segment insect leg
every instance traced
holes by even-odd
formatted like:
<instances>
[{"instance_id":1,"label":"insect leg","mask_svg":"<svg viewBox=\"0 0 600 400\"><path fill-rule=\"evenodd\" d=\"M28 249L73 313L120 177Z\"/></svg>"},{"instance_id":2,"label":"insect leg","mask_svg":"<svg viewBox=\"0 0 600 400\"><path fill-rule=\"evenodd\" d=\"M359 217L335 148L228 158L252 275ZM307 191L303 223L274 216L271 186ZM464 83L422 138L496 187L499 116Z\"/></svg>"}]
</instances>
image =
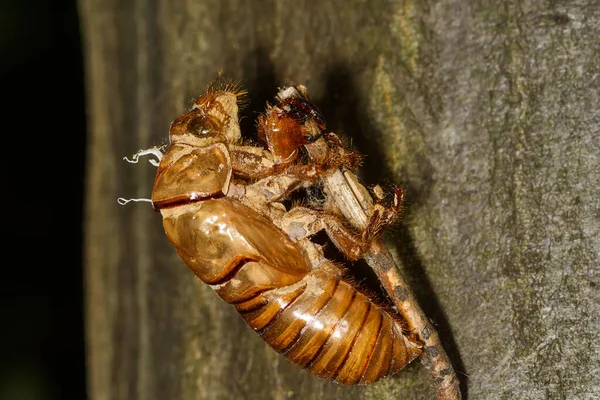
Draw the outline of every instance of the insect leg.
<instances>
[{"instance_id":1,"label":"insect leg","mask_svg":"<svg viewBox=\"0 0 600 400\"><path fill-rule=\"evenodd\" d=\"M423 345L425 350L420 358L433 379L439 399L452 400L459 400L461 396L459 385L459 381L437 333L420 307L410 287L405 279L400 273L390 253L381 240L375 240L365 255L365 260L372 268L401 315L405 318L411 333L415 334ZM354 226L359 228L365 226L369 220L367 206L370 202L369 194L358 182L357 178L350 172L335 171L323 178L323 185L328 196L342 215ZM326 147L327 143L315 143L309 146L315 146L315 151ZM380 196L375 192L376 198Z\"/></svg>"},{"instance_id":2,"label":"insect leg","mask_svg":"<svg viewBox=\"0 0 600 400\"><path fill-rule=\"evenodd\" d=\"M283 164L277 164L274 159L272 153L260 148L249 146L243 146L231 145L229 149L233 171L235 175L243 179L258 180L262 179L275 175L287 175L301 181L316 182L318 178L327 173L339 169L350 170L354 170L360 162L360 158L356 152L347 150L342 147L339 147L325 157L313 161L309 163L302 163L295 161Z\"/></svg>"},{"instance_id":3,"label":"insect leg","mask_svg":"<svg viewBox=\"0 0 600 400\"><path fill-rule=\"evenodd\" d=\"M355 261L361 259L371 247L373 241L377 239L386 225L390 222L396 214L396 211L387 212L376 209L364 230L358 230L349 226L343 218L338 215L323 211L298 206L293 208L283 217L281 225L283 230L294 240L300 240L311 236L322 230L326 232L333 243L344 255L348 260Z\"/></svg>"}]
</instances>

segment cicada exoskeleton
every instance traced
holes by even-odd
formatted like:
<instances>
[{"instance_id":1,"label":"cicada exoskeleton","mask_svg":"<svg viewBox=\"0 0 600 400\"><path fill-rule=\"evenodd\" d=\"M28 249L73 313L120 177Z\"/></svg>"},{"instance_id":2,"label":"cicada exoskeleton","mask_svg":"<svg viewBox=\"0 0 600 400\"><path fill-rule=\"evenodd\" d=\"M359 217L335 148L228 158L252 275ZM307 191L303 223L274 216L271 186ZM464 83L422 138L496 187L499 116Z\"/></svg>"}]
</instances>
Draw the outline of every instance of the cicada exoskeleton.
<instances>
[{"instance_id":1,"label":"cicada exoskeleton","mask_svg":"<svg viewBox=\"0 0 600 400\"><path fill-rule=\"evenodd\" d=\"M311 111L301 100L290 106L300 110L297 115L288 114L287 136L271 139L272 146L266 150L240 144L237 101L239 96L234 86L215 87L198 99L192 110L176 119L170 129L171 142L159 165L152 196L153 206L162 213L165 232L186 265L224 300L234 305L247 323L272 347L292 362L321 377L347 384L368 384L397 371L421 353L420 345L404 335L401 318L382 307L347 280L338 265L324 258L318 247L308 239L316 230L327 229L350 258L360 257L365 241L376 232L354 233L347 229L338 217L307 208L285 209L282 205L270 207L296 187L310 182L324 169L355 163L355 156L336 148L324 163L300 165L296 162L298 148L322 132L321 126L313 122L297 131L296 117ZM372 226L382 225L380 217ZM315 112L311 120L319 121Z\"/></svg>"}]
</instances>

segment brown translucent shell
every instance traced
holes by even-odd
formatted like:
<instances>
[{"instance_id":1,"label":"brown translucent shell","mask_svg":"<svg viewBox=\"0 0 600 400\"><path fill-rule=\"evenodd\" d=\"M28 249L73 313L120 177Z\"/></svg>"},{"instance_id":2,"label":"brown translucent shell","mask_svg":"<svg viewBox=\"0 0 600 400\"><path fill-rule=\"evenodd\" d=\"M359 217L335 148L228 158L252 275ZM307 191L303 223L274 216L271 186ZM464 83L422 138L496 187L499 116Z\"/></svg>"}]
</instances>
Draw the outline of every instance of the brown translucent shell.
<instances>
[{"instance_id":1,"label":"brown translucent shell","mask_svg":"<svg viewBox=\"0 0 600 400\"><path fill-rule=\"evenodd\" d=\"M223 128L223 124L216 118L210 115L202 108L198 108L182 115L172 122L169 133L172 141L177 141L178 136L190 134L200 138L205 138L214 137L220 134Z\"/></svg>"},{"instance_id":2,"label":"brown translucent shell","mask_svg":"<svg viewBox=\"0 0 600 400\"><path fill-rule=\"evenodd\" d=\"M184 204L205 199L220 197L227 193L232 173L229 151L223 143L218 143L205 147L194 147L186 145L172 145L164 154L159 166L152 193L152 202L156 209Z\"/></svg>"},{"instance_id":3,"label":"brown translucent shell","mask_svg":"<svg viewBox=\"0 0 600 400\"><path fill-rule=\"evenodd\" d=\"M269 291L236 306L243 318L273 348L285 356L288 360L320 377L345 384L369 384L396 372L421 354L421 350L408 341L401 332L398 321L341 278L340 270L332 262L307 274L301 285Z\"/></svg>"},{"instance_id":4,"label":"brown translucent shell","mask_svg":"<svg viewBox=\"0 0 600 400\"><path fill-rule=\"evenodd\" d=\"M319 110L311 103L301 98L289 98L283 100L275 106L270 108L265 114L260 116L257 123L258 137L261 142L278 158L280 163L286 163L294 160L300 147L313 141L320 137L325 128L325 122Z\"/></svg>"},{"instance_id":5,"label":"brown translucent shell","mask_svg":"<svg viewBox=\"0 0 600 400\"><path fill-rule=\"evenodd\" d=\"M193 110L176 119L170 127L171 145L162 158L157 172L152 197L153 206L162 212L165 232L184 262L201 280L210 285L223 300L234 305L245 320L268 344L292 362L321 377L346 384L367 384L398 371L422 352L402 334L401 322L344 280L339 267L326 260L313 269L306 256L287 234L273 224L271 220L236 200L226 197L232 176L232 164L229 150L223 142L238 140L236 93L210 91L196 102ZM258 128L261 138L280 163L292 162L297 156L298 148L319 137L325 128L322 116L316 107L300 96L283 98L259 118Z\"/></svg>"},{"instance_id":6,"label":"brown translucent shell","mask_svg":"<svg viewBox=\"0 0 600 400\"><path fill-rule=\"evenodd\" d=\"M178 253L191 270L204 282L214 286L217 293L227 302L234 303L246 300L265 290L292 285L298 282L309 272L310 268L304 256L284 232L272 224L269 220L243 204L228 198L222 198L199 202L189 206L183 211L178 211L162 219L165 231Z\"/></svg>"},{"instance_id":7,"label":"brown translucent shell","mask_svg":"<svg viewBox=\"0 0 600 400\"><path fill-rule=\"evenodd\" d=\"M167 235L186 264L199 278L210 285L222 299L235 305L244 319L272 347L293 363L310 371L320 377L346 384L368 384L397 371L422 353L402 335L399 321L343 280L340 270L332 262L326 262L311 272L303 255L285 234L264 217L238 202L227 197L199 202L179 208L166 215L163 222Z\"/></svg>"}]
</instances>

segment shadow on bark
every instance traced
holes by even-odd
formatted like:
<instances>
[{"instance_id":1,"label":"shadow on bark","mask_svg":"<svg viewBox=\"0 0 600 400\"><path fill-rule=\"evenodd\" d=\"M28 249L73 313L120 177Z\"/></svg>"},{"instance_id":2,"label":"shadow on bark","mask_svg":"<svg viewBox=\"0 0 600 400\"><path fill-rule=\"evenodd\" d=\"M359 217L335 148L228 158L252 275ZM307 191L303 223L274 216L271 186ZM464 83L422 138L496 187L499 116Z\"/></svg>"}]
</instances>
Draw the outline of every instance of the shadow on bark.
<instances>
[{"instance_id":1,"label":"shadow on bark","mask_svg":"<svg viewBox=\"0 0 600 400\"><path fill-rule=\"evenodd\" d=\"M385 154L377 140L372 140L383 135L369 120L366 102L359 97L360 90L356 86L349 68L338 64L327 69L325 82L326 86L324 93L334 98L317 102L328 122L328 128L334 132L342 133L353 140L352 144L360 153L366 155L360 171L363 179L369 183L393 181L394 175L384 166ZM405 224L400 224L390 233L402 263L408 276L408 281L416 286L415 294L426 315L431 319L439 334L444 347L460 380L460 388L464 399L468 399L468 390L466 370L446 315L441 306L423 266L408 229ZM418 185L419 189L409 181L399 182L407 194L412 197L412 202L420 202L428 196L430 185ZM428 183L432 181L430 176L420 176L421 181ZM409 203L404 213L407 217L411 212ZM432 168L424 168L421 170L427 173ZM422 164L428 166L428 160L422 160Z\"/></svg>"},{"instance_id":2,"label":"shadow on bark","mask_svg":"<svg viewBox=\"0 0 600 400\"><path fill-rule=\"evenodd\" d=\"M267 101L272 103L278 87L281 83L276 74L275 68L268 55L268 53L263 47L257 47L254 51L250 52L244 62L244 71L248 71L249 77L254 77L243 82L244 87L248 90L248 102L241 113L243 117L240 123L240 128L246 140L256 141L255 128L255 123L258 115L264 112ZM252 132L252 137L246 137L248 132Z\"/></svg>"},{"instance_id":3,"label":"shadow on bark","mask_svg":"<svg viewBox=\"0 0 600 400\"><path fill-rule=\"evenodd\" d=\"M350 68L340 64L334 64L325 69L325 93L328 98L315 100L328 122L328 129L352 139L352 144L361 154L366 155L360 170L363 179L367 182L393 182L395 176L384 166L385 154L378 141L373 139L383 135L368 119L366 102L359 95L359 91L353 78ZM466 371L446 315L442 308L421 262L413 241L406 226L400 223L391 233L401 260L408 274L408 280L416 286L415 294L421 306L436 328L461 382L460 387L464 399L468 399L466 375ZM245 61L245 71L254 71L254 79L243 83L250 93L249 101L243 112L244 117L241 122L242 132L255 132L254 125L256 118L264 109L267 102L272 102L277 89L283 83L278 76L265 48L257 47ZM429 185L411 185L410 181L400 182L413 201L419 203L428 196ZM352 271L358 273L357 281L370 281L375 277L371 270L365 271L366 265L357 265ZM428 183L432 180L430 175L419 177L421 181ZM405 215L410 215L410 204L405 210ZM428 174L431 168L423 168L424 173ZM423 165L428 166L428 160L422 160ZM367 282L368 287L379 286Z\"/></svg>"}]
</instances>

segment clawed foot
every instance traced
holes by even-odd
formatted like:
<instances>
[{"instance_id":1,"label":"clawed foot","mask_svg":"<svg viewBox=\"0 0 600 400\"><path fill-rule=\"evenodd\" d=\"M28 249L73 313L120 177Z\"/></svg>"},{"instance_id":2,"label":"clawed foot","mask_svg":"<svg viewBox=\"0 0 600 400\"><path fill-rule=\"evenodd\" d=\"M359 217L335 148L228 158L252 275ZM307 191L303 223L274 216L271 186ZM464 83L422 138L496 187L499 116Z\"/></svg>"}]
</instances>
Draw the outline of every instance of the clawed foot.
<instances>
[{"instance_id":1,"label":"clawed foot","mask_svg":"<svg viewBox=\"0 0 600 400\"><path fill-rule=\"evenodd\" d=\"M393 189L393 198L391 204L386 204L384 200L385 196L382 187L378 185L371 189L375 204L374 203L373 210L363 234L363 239L366 245L370 247L371 243L379 237L385 228L396 222L402 210L403 195L403 191L400 187L394 186Z\"/></svg>"},{"instance_id":2,"label":"clawed foot","mask_svg":"<svg viewBox=\"0 0 600 400\"><path fill-rule=\"evenodd\" d=\"M331 154L330 157L332 168L330 169L342 169L354 171L361 165L362 159L359 153L353 150L346 149L337 135L330 132L324 135L325 138L328 144L329 150Z\"/></svg>"},{"instance_id":3,"label":"clawed foot","mask_svg":"<svg viewBox=\"0 0 600 400\"><path fill-rule=\"evenodd\" d=\"M361 259L370 249L374 241L378 239L386 228L396 222L402 209L402 205L403 191L398 187L394 187L394 195L391 204L384 203L384 193L380 186L376 186L372 191L375 203L373 207L373 211L365 228L360 236L356 238L352 245L344 245L338 240L336 244L349 260L354 261Z\"/></svg>"}]
</instances>

